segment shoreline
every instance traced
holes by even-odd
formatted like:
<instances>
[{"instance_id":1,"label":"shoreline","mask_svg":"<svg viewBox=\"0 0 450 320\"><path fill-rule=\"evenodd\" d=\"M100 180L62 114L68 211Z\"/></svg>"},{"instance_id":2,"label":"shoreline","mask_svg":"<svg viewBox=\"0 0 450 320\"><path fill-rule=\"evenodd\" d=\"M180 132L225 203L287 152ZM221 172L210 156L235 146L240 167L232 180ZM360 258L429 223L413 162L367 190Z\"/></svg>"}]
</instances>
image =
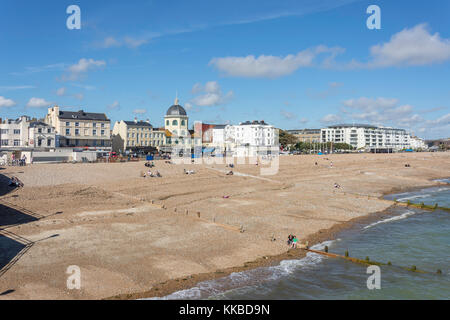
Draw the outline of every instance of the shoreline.
<instances>
[{"instance_id":1,"label":"shoreline","mask_svg":"<svg viewBox=\"0 0 450 320\"><path fill-rule=\"evenodd\" d=\"M132 300L148 298L161 298L179 291L193 288L198 284L205 281L209 281L228 276L233 273L241 272L264 267L269 267L278 265L282 261L286 260L301 259L306 257L306 251L300 248L289 249L285 252L274 256L265 256L252 261L247 262L243 265L217 270L213 272L194 274L186 277L171 279L153 286L150 290L139 292L125 294L121 294L110 297L103 298L103 300ZM366 215L352 219L348 221L336 224L330 228L320 230L314 234L309 236L302 240L302 243L307 243L311 246L321 243L325 241L336 240L336 234L352 228L355 224L367 224L378 221L384 216L392 214L391 209L398 207L393 200L393 204L384 210L373 212ZM449 183L436 180L448 179L448 177L444 178L432 179L428 180L438 184L434 186L427 185L404 188L391 188L391 190L383 192L378 200L391 201L383 199L385 196L400 193L412 192L427 188L432 188L441 185L450 185Z\"/></svg>"}]
</instances>

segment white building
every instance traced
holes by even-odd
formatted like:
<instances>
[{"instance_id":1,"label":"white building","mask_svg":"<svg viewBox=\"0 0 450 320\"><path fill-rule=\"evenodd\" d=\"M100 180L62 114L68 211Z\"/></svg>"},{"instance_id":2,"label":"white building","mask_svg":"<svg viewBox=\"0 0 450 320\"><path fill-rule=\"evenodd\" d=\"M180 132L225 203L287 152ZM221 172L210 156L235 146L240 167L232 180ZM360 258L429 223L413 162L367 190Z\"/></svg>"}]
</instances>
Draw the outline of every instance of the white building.
<instances>
[{"instance_id":1,"label":"white building","mask_svg":"<svg viewBox=\"0 0 450 320\"><path fill-rule=\"evenodd\" d=\"M416 136L411 136L410 139L410 148L414 150L426 150L428 149L428 145L425 143L424 139L422 139Z\"/></svg>"},{"instance_id":2,"label":"white building","mask_svg":"<svg viewBox=\"0 0 450 320\"><path fill-rule=\"evenodd\" d=\"M56 140L56 136L55 129L47 124L43 122L38 121L34 121L29 123L28 134L29 137L28 142L29 147L34 148L51 148L49 149L55 148Z\"/></svg>"},{"instance_id":3,"label":"white building","mask_svg":"<svg viewBox=\"0 0 450 320\"><path fill-rule=\"evenodd\" d=\"M25 116L21 116L20 118L14 120L12 119L5 119L0 125L0 148L6 148L17 147L15 148L24 147L28 147L28 135L29 121L29 117Z\"/></svg>"},{"instance_id":4,"label":"white building","mask_svg":"<svg viewBox=\"0 0 450 320\"><path fill-rule=\"evenodd\" d=\"M0 125L0 148L7 149L18 149L22 150L32 148L48 149L55 148L55 132L54 128L42 122L36 121L30 121L30 118L26 116L22 116L16 120L6 119Z\"/></svg>"},{"instance_id":5,"label":"white building","mask_svg":"<svg viewBox=\"0 0 450 320\"><path fill-rule=\"evenodd\" d=\"M278 136L275 127L266 123L263 121L248 121L241 123L238 125L228 125L224 128L225 148L226 152L231 152L234 156L241 157L253 157L259 154L267 154L267 149L278 147ZM219 131L215 134L219 142L221 138L221 134Z\"/></svg>"},{"instance_id":6,"label":"white building","mask_svg":"<svg viewBox=\"0 0 450 320\"><path fill-rule=\"evenodd\" d=\"M387 127L379 127L371 125L361 124L341 124L322 129L321 130L321 142L345 143L351 145L357 149L373 150L380 149L400 150L409 148L410 146L409 136L404 129L398 129Z\"/></svg>"}]
</instances>

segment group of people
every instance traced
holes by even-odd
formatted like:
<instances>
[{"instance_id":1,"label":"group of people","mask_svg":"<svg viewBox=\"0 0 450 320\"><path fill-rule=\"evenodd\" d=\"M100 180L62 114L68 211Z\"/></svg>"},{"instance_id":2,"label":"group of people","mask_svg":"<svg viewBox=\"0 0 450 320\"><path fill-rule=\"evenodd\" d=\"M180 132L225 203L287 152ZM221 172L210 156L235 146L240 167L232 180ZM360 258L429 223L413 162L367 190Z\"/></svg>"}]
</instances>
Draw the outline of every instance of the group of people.
<instances>
[{"instance_id":1,"label":"group of people","mask_svg":"<svg viewBox=\"0 0 450 320\"><path fill-rule=\"evenodd\" d=\"M145 164L145 167L149 167L150 168L155 167L155 166L154 162L151 162L151 163L147 161Z\"/></svg>"},{"instance_id":2,"label":"group of people","mask_svg":"<svg viewBox=\"0 0 450 320\"><path fill-rule=\"evenodd\" d=\"M150 170L149 169L147 173L144 173L143 177L145 178L148 177L162 177L160 173L158 173L160 172L156 170L154 173Z\"/></svg>"},{"instance_id":3,"label":"group of people","mask_svg":"<svg viewBox=\"0 0 450 320\"><path fill-rule=\"evenodd\" d=\"M298 238L294 235L290 234L288 237L288 241L287 242L288 246L290 246L292 248L296 248L297 246Z\"/></svg>"},{"instance_id":4,"label":"group of people","mask_svg":"<svg viewBox=\"0 0 450 320\"><path fill-rule=\"evenodd\" d=\"M26 161L27 159L25 154L21 157L23 158L16 158L15 154L13 153L11 156L11 165L14 166L24 166L26 165Z\"/></svg>"}]
</instances>

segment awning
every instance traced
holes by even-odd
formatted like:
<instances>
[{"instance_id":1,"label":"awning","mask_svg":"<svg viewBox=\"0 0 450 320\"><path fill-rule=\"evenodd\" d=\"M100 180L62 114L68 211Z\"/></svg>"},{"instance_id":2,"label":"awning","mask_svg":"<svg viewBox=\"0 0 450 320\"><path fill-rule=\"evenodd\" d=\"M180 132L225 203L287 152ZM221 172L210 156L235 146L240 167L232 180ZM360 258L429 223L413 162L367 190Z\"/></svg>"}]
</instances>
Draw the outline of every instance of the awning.
<instances>
[{"instance_id":1,"label":"awning","mask_svg":"<svg viewBox=\"0 0 450 320\"><path fill-rule=\"evenodd\" d=\"M205 153L210 153L214 152L215 148L206 148L206 147L202 149L202 152Z\"/></svg>"}]
</instances>

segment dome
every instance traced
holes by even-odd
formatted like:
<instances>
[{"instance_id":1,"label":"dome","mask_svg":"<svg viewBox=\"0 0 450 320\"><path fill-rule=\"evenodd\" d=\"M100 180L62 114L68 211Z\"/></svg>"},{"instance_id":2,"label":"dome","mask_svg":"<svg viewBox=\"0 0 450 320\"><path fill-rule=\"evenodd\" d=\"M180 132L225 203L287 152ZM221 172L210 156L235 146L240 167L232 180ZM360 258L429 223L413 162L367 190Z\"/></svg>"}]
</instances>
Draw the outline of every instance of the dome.
<instances>
[{"instance_id":1,"label":"dome","mask_svg":"<svg viewBox=\"0 0 450 320\"><path fill-rule=\"evenodd\" d=\"M186 116L187 114L184 108L181 106L177 104L173 105L167 110L166 116L179 116L181 115Z\"/></svg>"}]
</instances>

